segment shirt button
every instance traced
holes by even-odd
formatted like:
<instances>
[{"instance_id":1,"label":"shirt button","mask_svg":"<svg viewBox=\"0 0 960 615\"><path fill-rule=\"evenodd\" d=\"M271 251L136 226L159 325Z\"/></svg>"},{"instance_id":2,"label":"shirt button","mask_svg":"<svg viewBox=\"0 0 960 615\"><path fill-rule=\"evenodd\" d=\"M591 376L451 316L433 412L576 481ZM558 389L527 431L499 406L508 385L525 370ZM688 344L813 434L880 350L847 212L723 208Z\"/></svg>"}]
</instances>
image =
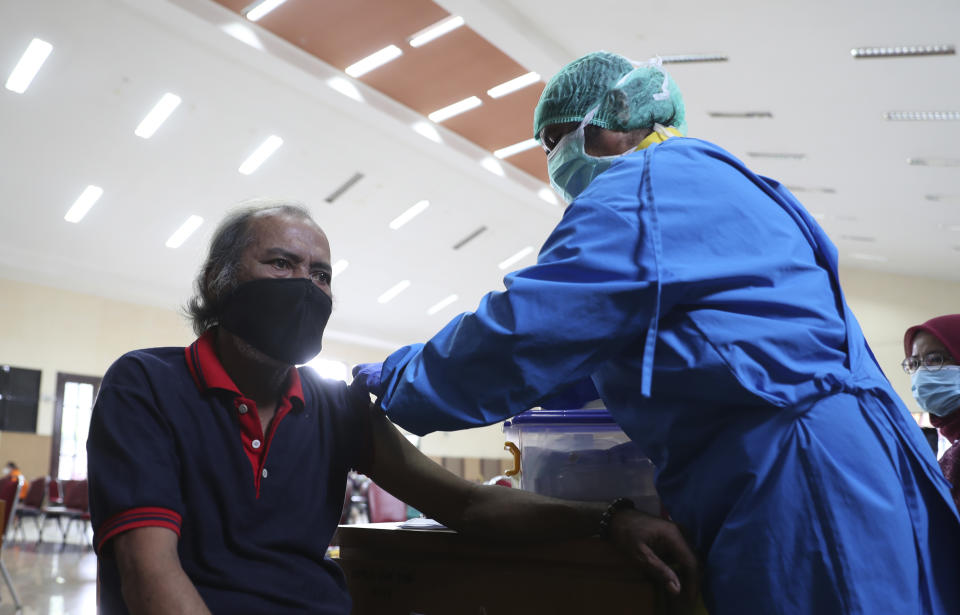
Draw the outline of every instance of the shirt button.
<instances>
[{"instance_id":1,"label":"shirt button","mask_svg":"<svg viewBox=\"0 0 960 615\"><path fill-rule=\"evenodd\" d=\"M259 449L261 445L261 441L257 439L254 439L251 443L252 447L255 449Z\"/></svg>"},{"instance_id":2,"label":"shirt button","mask_svg":"<svg viewBox=\"0 0 960 615\"><path fill-rule=\"evenodd\" d=\"M248 406L245 404L241 404L238 406L238 410L240 414L246 414L248 411Z\"/></svg>"},{"instance_id":3,"label":"shirt button","mask_svg":"<svg viewBox=\"0 0 960 615\"><path fill-rule=\"evenodd\" d=\"M267 478L268 476L268 470L265 468L264 467L261 474L263 478Z\"/></svg>"}]
</instances>

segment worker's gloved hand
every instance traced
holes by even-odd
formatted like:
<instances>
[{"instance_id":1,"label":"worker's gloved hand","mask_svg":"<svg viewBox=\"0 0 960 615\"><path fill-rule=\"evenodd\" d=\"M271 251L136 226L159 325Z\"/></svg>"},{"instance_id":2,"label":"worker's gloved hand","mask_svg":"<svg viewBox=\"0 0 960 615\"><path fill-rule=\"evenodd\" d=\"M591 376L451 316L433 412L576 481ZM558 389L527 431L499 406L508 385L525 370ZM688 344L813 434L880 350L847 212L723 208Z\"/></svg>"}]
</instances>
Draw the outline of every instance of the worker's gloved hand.
<instances>
[{"instance_id":1,"label":"worker's gloved hand","mask_svg":"<svg viewBox=\"0 0 960 615\"><path fill-rule=\"evenodd\" d=\"M382 363L357 364L352 371L354 379L351 388L360 389L379 398L384 393L384 387L381 381Z\"/></svg>"},{"instance_id":2,"label":"worker's gloved hand","mask_svg":"<svg viewBox=\"0 0 960 615\"><path fill-rule=\"evenodd\" d=\"M634 562L657 584L664 588L669 598L670 611L676 613L703 613L700 601L699 568L696 557L675 523L631 509L618 512L610 522L609 539Z\"/></svg>"}]
</instances>

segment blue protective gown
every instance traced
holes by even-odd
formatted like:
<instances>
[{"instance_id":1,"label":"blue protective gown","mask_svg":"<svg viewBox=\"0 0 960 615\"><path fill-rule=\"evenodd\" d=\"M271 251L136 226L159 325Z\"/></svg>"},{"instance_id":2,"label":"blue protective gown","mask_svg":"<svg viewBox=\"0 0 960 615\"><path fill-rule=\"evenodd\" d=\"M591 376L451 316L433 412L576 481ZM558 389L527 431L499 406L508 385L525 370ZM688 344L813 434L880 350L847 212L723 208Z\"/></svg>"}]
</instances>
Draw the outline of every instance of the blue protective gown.
<instances>
[{"instance_id":1,"label":"blue protective gown","mask_svg":"<svg viewBox=\"0 0 960 615\"><path fill-rule=\"evenodd\" d=\"M485 295L476 311L459 315L426 344L402 348L383 365L381 404L394 422L418 434L490 424L537 405L553 393L590 377L612 415L658 466L657 490L674 519L689 532L705 567L705 594L711 614L960 613L960 524L947 485L922 434L882 374L839 290L836 249L796 199L777 182L754 174L728 152L702 140L678 138L620 158L571 204L543 247L536 265L506 276L506 291Z\"/></svg>"}]
</instances>

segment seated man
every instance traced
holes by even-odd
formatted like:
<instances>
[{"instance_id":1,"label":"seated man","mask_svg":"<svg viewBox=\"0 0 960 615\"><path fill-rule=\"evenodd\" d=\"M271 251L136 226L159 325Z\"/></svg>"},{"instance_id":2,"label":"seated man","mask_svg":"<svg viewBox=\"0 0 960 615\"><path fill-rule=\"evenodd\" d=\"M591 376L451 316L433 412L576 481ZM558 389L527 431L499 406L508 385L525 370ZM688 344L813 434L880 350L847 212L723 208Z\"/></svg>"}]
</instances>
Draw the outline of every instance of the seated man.
<instances>
[{"instance_id":1,"label":"seated man","mask_svg":"<svg viewBox=\"0 0 960 615\"><path fill-rule=\"evenodd\" d=\"M305 209L291 204L243 209L228 216L215 233L189 309L199 339L188 347L138 350L121 357L106 373L93 413L88 443L91 504L101 583L101 613L296 613L347 614L352 606L342 573L324 553L339 520L348 470L357 469L400 498L456 530L510 541L576 537L606 533L672 594L696 592L696 561L674 525L616 505L564 502L512 489L468 484L423 456L361 395L339 382L322 380L309 369L294 368L319 353L323 330L331 311L331 259L327 238ZM663 562L674 562L679 574Z\"/></svg>"}]
</instances>

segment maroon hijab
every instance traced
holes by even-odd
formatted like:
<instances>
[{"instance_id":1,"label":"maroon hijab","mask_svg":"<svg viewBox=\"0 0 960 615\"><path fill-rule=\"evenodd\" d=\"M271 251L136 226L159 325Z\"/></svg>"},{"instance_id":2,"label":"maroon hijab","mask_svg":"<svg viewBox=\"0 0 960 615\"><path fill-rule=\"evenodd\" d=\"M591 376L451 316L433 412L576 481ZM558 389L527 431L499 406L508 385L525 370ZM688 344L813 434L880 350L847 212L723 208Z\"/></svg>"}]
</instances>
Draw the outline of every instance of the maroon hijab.
<instances>
[{"instance_id":1,"label":"maroon hijab","mask_svg":"<svg viewBox=\"0 0 960 615\"><path fill-rule=\"evenodd\" d=\"M940 465L943 472L952 485L952 492L956 503L960 508L960 442L960 409L944 417L930 415L931 424L938 428L941 434L950 440L952 445L940 459ZM960 313L936 317L922 324L911 327L905 332L904 345L905 356L911 356L914 336L921 331L925 331L939 340L950 353L955 361L960 363Z\"/></svg>"}]
</instances>

